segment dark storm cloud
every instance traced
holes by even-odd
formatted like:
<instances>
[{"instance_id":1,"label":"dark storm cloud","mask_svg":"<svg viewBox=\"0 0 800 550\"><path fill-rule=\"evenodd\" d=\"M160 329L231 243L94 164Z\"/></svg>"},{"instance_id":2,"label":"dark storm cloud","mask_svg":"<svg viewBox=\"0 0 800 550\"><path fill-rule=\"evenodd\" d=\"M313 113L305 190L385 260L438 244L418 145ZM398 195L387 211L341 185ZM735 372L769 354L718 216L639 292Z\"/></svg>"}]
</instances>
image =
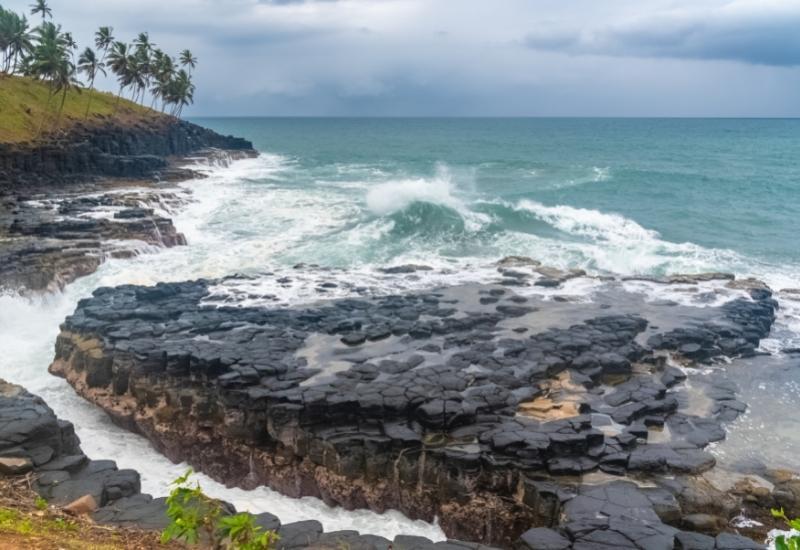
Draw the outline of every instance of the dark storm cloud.
<instances>
[{"instance_id":1,"label":"dark storm cloud","mask_svg":"<svg viewBox=\"0 0 800 550\"><path fill-rule=\"evenodd\" d=\"M649 57L665 57L682 59L725 60L776 66L800 66L800 2L738 1L710 7L699 1L691 7L613 21L606 21L578 28L531 32L527 36L524 43L531 48L580 54Z\"/></svg>"}]
</instances>

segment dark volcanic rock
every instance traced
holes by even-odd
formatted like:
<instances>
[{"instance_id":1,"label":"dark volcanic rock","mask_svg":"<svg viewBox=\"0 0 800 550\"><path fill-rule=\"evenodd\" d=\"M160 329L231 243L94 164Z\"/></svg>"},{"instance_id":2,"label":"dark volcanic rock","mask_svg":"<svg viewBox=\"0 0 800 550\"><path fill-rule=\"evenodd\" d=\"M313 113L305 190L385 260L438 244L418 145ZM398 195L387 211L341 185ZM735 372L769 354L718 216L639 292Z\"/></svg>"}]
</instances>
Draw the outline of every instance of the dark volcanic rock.
<instances>
[{"instance_id":1,"label":"dark volcanic rock","mask_svg":"<svg viewBox=\"0 0 800 550\"><path fill-rule=\"evenodd\" d=\"M51 371L65 377L81 394L102 406L117 423L143 433L172 460L184 460L225 482L249 487L263 483L292 496L312 495L348 508L399 509L413 517L438 518L448 535L508 546L532 526L553 527L565 499L528 481L530 475L559 482L598 470L615 475L694 475L713 467L714 459L701 448L714 439L728 412L740 409L727 387L715 386L717 407L710 418L690 417L679 410L680 374L666 369L653 348L686 354L687 333L706 339L699 349L719 344L719 339L769 328L775 309L769 295L746 305L735 303L715 309L680 306L659 309L673 320L669 333L648 331L650 346L641 344L649 320L623 309L618 314L590 304L572 322L520 333L519 327L536 327L539 320L576 311L572 303L525 299L499 287L464 286L431 293L335 300L298 308L215 307L204 304L210 281L97 289L63 324ZM565 505L574 511L604 499L627 510L620 516L610 504L599 504L619 526L571 538L576 548L623 543L631 547L667 548L676 530L665 528L660 517L675 519L680 512L674 496L652 496L613 484L600 496L584 492ZM668 424L674 439L647 445L650 429ZM628 525L632 514L644 515L647 525ZM453 311L440 315L444 303Z\"/></svg>"},{"instance_id":2,"label":"dark volcanic rock","mask_svg":"<svg viewBox=\"0 0 800 550\"><path fill-rule=\"evenodd\" d=\"M24 185L28 187L41 183L70 182L98 176L110 177L139 178L149 176L168 167L166 157L183 156L210 147L227 150L252 151L252 144L244 139L220 135L210 130L185 121L164 117L151 119L146 123L122 125L110 121L76 126L64 137L36 144L0 144L0 195Z\"/></svg>"},{"instance_id":3,"label":"dark volcanic rock","mask_svg":"<svg viewBox=\"0 0 800 550\"><path fill-rule=\"evenodd\" d=\"M41 465L37 462L32 480L34 489L52 505L63 506L89 495L99 507L91 516L95 522L147 530L163 530L168 524L166 499L140 493L139 474L131 470L119 470L113 460L90 460L81 453L78 440L70 423L58 420L49 407L39 398L19 387L0 380L0 464L22 461L30 465L42 458ZM356 549L388 549L393 546L388 540L372 535L362 535L355 531L324 532L321 524L316 520L303 521L282 525L278 517L269 513L260 513L253 518L256 525L266 530L276 531L280 537L277 548L328 548L338 550L344 547ZM453 548L489 548L477 544L449 541ZM419 537L398 536L393 547L398 548L407 542L420 540ZM0 470L0 476L21 474L26 472ZM235 513L235 509L229 504L223 503L224 513ZM431 541L424 539L426 546L434 546Z\"/></svg>"}]
</instances>

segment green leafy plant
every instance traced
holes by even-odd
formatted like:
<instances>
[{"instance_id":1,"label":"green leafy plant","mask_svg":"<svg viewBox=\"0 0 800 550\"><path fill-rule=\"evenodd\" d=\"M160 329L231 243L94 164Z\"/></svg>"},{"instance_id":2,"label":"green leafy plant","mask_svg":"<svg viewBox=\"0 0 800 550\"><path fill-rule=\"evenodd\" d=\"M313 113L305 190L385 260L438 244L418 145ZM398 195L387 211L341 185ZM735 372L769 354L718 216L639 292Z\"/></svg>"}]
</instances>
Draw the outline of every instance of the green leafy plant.
<instances>
[{"instance_id":1,"label":"green leafy plant","mask_svg":"<svg viewBox=\"0 0 800 550\"><path fill-rule=\"evenodd\" d=\"M273 531L265 531L260 527L255 525L253 515L246 513L240 513L223 517L219 520L219 532L225 541L228 541L230 547L240 550L265 550L274 548L278 540L278 535Z\"/></svg>"},{"instance_id":2,"label":"green leafy plant","mask_svg":"<svg viewBox=\"0 0 800 550\"><path fill-rule=\"evenodd\" d=\"M164 530L161 537L162 543L177 540L192 545L199 544L202 539L215 549L238 550L273 550L279 538L275 531L267 531L256 525L252 515L245 513L226 515L220 502L206 495L196 481L193 485L189 480L193 472L190 468L185 474L172 482L173 488L167 499L167 515L170 520L169 524Z\"/></svg>"},{"instance_id":3,"label":"green leafy plant","mask_svg":"<svg viewBox=\"0 0 800 550\"><path fill-rule=\"evenodd\" d=\"M776 550L800 550L800 535L780 535L775 538L775 546ZM783 520L789 528L795 531L800 531L800 519L797 518L793 519L788 518L782 508L770 510L774 518Z\"/></svg>"},{"instance_id":4,"label":"green leafy plant","mask_svg":"<svg viewBox=\"0 0 800 550\"><path fill-rule=\"evenodd\" d=\"M37 496L34 501L34 506L35 506L37 510L43 511L47 509L48 505L47 500L46 500L40 496Z\"/></svg>"}]
</instances>

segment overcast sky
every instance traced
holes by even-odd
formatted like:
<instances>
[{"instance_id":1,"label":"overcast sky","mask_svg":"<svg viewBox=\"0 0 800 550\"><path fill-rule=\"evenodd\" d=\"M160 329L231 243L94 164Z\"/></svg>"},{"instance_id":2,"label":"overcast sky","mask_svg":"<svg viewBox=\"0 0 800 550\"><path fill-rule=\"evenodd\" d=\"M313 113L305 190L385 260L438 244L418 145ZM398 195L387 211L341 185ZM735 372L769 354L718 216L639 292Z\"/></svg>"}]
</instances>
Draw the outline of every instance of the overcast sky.
<instances>
[{"instance_id":1,"label":"overcast sky","mask_svg":"<svg viewBox=\"0 0 800 550\"><path fill-rule=\"evenodd\" d=\"M118 38L131 41L137 31L147 30L158 46L173 52L190 47L201 61L195 73L198 91L189 115L297 115L652 116L800 116L800 0L49 0L56 21L73 32L81 47L90 44L92 34L98 25L112 25ZM7 9L27 10L31 0L0 0Z\"/></svg>"}]
</instances>

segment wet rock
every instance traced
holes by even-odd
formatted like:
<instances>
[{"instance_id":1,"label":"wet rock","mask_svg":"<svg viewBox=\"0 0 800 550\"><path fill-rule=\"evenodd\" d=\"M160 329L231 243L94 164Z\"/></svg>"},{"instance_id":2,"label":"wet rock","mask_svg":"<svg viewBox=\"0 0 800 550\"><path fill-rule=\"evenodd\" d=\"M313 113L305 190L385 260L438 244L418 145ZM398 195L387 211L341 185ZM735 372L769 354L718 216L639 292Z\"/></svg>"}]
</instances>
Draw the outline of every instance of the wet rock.
<instances>
[{"instance_id":1,"label":"wet rock","mask_svg":"<svg viewBox=\"0 0 800 550\"><path fill-rule=\"evenodd\" d=\"M416 264L403 264L405 265L392 266L394 267L381 268L380 271L387 274L405 274L414 273L418 271L431 271L433 268L429 266Z\"/></svg>"},{"instance_id":2,"label":"wet rock","mask_svg":"<svg viewBox=\"0 0 800 550\"><path fill-rule=\"evenodd\" d=\"M284 525L277 531L280 538L278 542L278 549L304 548L310 546L318 540L323 531L322 525L317 520L307 520Z\"/></svg>"},{"instance_id":3,"label":"wet rock","mask_svg":"<svg viewBox=\"0 0 800 550\"><path fill-rule=\"evenodd\" d=\"M765 550L765 546L743 536L729 533L724 533L716 536L716 548L719 550Z\"/></svg>"},{"instance_id":4,"label":"wet rock","mask_svg":"<svg viewBox=\"0 0 800 550\"><path fill-rule=\"evenodd\" d=\"M714 550L716 547L716 541L714 537L712 537L698 533L682 531L675 535L675 550Z\"/></svg>"},{"instance_id":5,"label":"wet rock","mask_svg":"<svg viewBox=\"0 0 800 550\"><path fill-rule=\"evenodd\" d=\"M514 547L519 550L566 550L573 547L571 541L556 531L548 528L534 528L524 532Z\"/></svg>"}]
</instances>

